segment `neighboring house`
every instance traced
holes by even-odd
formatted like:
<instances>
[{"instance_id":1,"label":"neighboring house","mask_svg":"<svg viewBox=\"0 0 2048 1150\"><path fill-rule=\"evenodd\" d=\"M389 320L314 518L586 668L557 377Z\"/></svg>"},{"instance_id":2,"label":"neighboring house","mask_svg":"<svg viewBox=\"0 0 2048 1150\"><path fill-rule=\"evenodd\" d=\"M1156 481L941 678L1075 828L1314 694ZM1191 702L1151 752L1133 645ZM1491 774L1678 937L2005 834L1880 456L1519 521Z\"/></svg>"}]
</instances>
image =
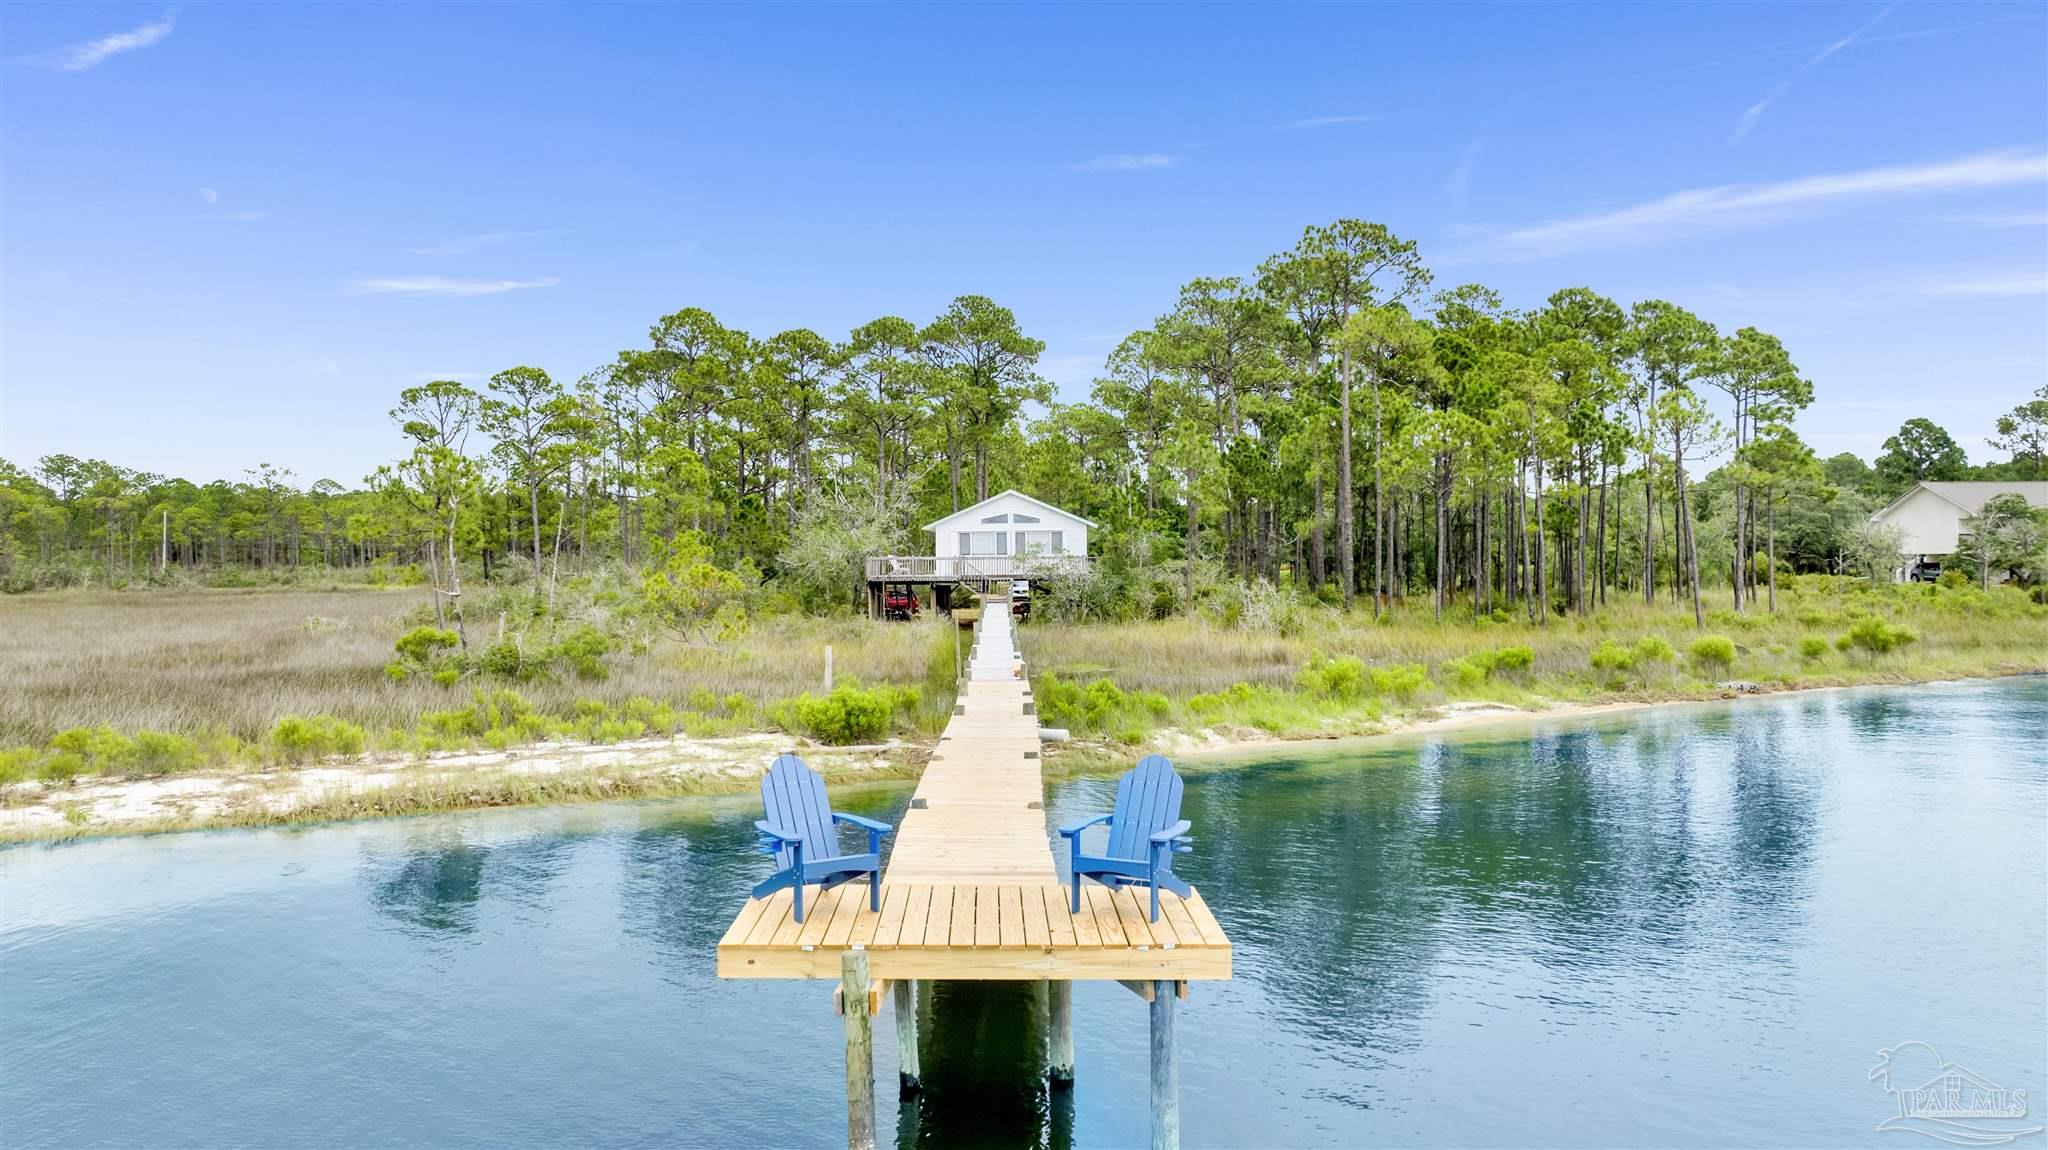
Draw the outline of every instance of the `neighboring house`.
<instances>
[{"instance_id":1,"label":"neighboring house","mask_svg":"<svg viewBox=\"0 0 2048 1150\"><path fill-rule=\"evenodd\" d=\"M1008 490L926 525L933 532L936 557L998 558L1008 557L1018 561L1011 569L1019 568L1032 557L1087 556L1087 534L1095 523L1013 490Z\"/></svg>"},{"instance_id":2,"label":"neighboring house","mask_svg":"<svg viewBox=\"0 0 2048 1150\"><path fill-rule=\"evenodd\" d=\"M1901 534L1901 549L1906 560L1906 575L1925 564L1936 564L1957 552L1961 538L1974 530L1975 515L1985 502L1998 495L2021 494L2035 509L2048 508L2048 481L2024 482L1922 481L1872 516L1873 523L1897 528Z\"/></svg>"}]
</instances>

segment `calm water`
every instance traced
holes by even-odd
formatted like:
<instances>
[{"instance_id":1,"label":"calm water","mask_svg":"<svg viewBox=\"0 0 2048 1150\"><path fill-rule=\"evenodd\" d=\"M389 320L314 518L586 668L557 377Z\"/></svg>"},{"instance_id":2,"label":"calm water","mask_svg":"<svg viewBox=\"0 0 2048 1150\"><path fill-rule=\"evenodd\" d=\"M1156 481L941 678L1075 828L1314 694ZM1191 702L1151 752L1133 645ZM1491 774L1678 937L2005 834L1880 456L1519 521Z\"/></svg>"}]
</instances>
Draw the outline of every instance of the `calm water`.
<instances>
[{"instance_id":1,"label":"calm water","mask_svg":"<svg viewBox=\"0 0 2048 1150\"><path fill-rule=\"evenodd\" d=\"M1867 1076L1879 1049L1918 1039L1987 1079L2030 1092L2038 1121L2048 1083L2044 843L2048 828L2048 679L1832 693L1413 742L1367 752L1273 757L1191 775L1186 804L1199 841L1184 865L1235 936L1237 980L1198 986L1182 1014L1183 1120L1189 1145L1933 1145L1912 1134L1875 1132L1893 1103ZM0 1137L7 1145L843 1145L840 1031L822 984L715 981L712 950L743 889L766 861L751 852L752 803L698 801L456 816L300 831L195 834L0 852ZM876 1036L887 1132L905 1144L1123 1146L1146 1140L1144 1005L1115 985L1079 984L1074 998L1080 1083L1069 1101L1039 1092L1029 987L958 988L928 1031L926 1105L895 1112L889 1023ZM1054 788L1049 822L1102 806L1111 783L1091 779ZM844 805L886 817L907 803L907 789L847 795Z\"/></svg>"}]
</instances>

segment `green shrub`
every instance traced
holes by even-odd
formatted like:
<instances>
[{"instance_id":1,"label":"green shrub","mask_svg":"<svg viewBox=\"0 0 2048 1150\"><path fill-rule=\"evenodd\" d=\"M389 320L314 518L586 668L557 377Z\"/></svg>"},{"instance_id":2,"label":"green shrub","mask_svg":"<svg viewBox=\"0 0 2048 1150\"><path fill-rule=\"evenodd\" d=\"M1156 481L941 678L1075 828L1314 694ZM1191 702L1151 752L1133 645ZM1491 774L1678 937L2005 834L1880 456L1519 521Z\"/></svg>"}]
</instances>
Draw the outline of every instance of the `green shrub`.
<instances>
[{"instance_id":1,"label":"green shrub","mask_svg":"<svg viewBox=\"0 0 2048 1150\"><path fill-rule=\"evenodd\" d=\"M1439 666L1439 678L1448 686L1471 688L1499 675L1520 672L1533 665L1534 651L1528 646L1516 646L1487 651L1474 652L1458 658L1447 660Z\"/></svg>"},{"instance_id":2,"label":"green shrub","mask_svg":"<svg viewBox=\"0 0 2048 1150\"><path fill-rule=\"evenodd\" d=\"M540 678L546 671L545 660L528 657L521 642L514 638L497 642L485 649L477 658L477 666L485 673L496 677L525 682Z\"/></svg>"},{"instance_id":3,"label":"green shrub","mask_svg":"<svg viewBox=\"0 0 2048 1150\"><path fill-rule=\"evenodd\" d=\"M1487 672L1485 667L1467 658L1454 658L1441 662L1438 669L1438 678L1447 687L1469 688L1475 687L1484 682Z\"/></svg>"},{"instance_id":4,"label":"green shrub","mask_svg":"<svg viewBox=\"0 0 2048 1150\"><path fill-rule=\"evenodd\" d=\"M1419 664L1394 664L1373 667L1369 673L1374 694L1405 700L1410 699L1424 690L1428 685L1429 681L1425 668Z\"/></svg>"},{"instance_id":5,"label":"green shrub","mask_svg":"<svg viewBox=\"0 0 2048 1150\"><path fill-rule=\"evenodd\" d=\"M133 753L134 745L131 740L115 731L111 726L73 728L59 733L51 739L50 747L54 751L75 756L84 763L87 770L96 773L105 773L115 769Z\"/></svg>"},{"instance_id":6,"label":"green shrub","mask_svg":"<svg viewBox=\"0 0 2048 1150\"><path fill-rule=\"evenodd\" d=\"M1369 680L1366 666L1360 658L1350 656L1328 659L1318 656L1296 674L1296 682L1304 690L1316 695L1346 701L1354 701L1363 697L1367 691Z\"/></svg>"},{"instance_id":7,"label":"green shrub","mask_svg":"<svg viewBox=\"0 0 2048 1150\"><path fill-rule=\"evenodd\" d=\"M1744 631L1755 631L1765 626L1768 621L1764 615L1752 612L1739 612L1724 608L1718 608L1707 613L1707 621L1714 626Z\"/></svg>"},{"instance_id":8,"label":"green shrub","mask_svg":"<svg viewBox=\"0 0 2048 1150\"><path fill-rule=\"evenodd\" d=\"M300 763L332 755L351 756L361 753L367 743L363 729L332 716L288 716L279 720L270 732L269 741L272 750L285 762Z\"/></svg>"},{"instance_id":9,"label":"green shrub","mask_svg":"<svg viewBox=\"0 0 2048 1150\"><path fill-rule=\"evenodd\" d=\"M1677 652L1673 645L1662 637L1654 635L1646 635L1639 639L1632 648L1635 663L1639 665L1650 663L1674 663L1677 658Z\"/></svg>"},{"instance_id":10,"label":"green shrub","mask_svg":"<svg viewBox=\"0 0 2048 1150\"><path fill-rule=\"evenodd\" d=\"M132 769L138 773L152 775L175 773L197 769L204 763L204 754L196 741L181 735L144 730L134 736L131 763Z\"/></svg>"},{"instance_id":11,"label":"green shrub","mask_svg":"<svg viewBox=\"0 0 2048 1150\"><path fill-rule=\"evenodd\" d=\"M581 679L592 681L604 680L609 672L602 659L612 650L612 640L603 632L587 624L577 628L556 642L554 655L569 662L574 673Z\"/></svg>"},{"instance_id":12,"label":"green shrub","mask_svg":"<svg viewBox=\"0 0 2048 1150\"><path fill-rule=\"evenodd\" d=\"M401 658L416 666L423 667L431 664L440 652L458 646L459 638L456 632L439 629L429 626L422 626L413 629L399 638L394 645L396 651Z\"/></svg>"},{"instance_id":13,"label":"green shrub","mask_svg":"<svg viewBox=\"0 0 2048 1150\"><path fill-rule=\"evenodd\" d=\"M6 785L37 777L43 756L39 749L29 746L0 748L0 785Z\"/></svg>"},{"instance_id":14,"label":"green shrub","mask_svg":"<svg viewBox=\"0 0 2048 1150\"><path fill-rule=\"evenodd\" d=\"M626 720L639 724L646 731L652 731L665 735L672 734L683 725L683 716L668 704L641 696L634 696L627 699L620 711Z\"/></svg>"},{"instance_id":15,"label":"green shrub","mask_svg":"<svg viewBox=\"0 0 2048 1150\"><path fill-rule=\"evenodd\" d=\"M1811 661L1816 661L1824 658L1829 648L1829 642L1821 636L1809 635L1802 638L1799 643L1799 648L1802 658Z\"/></svg>"},{"instance_id":16,"label":"green shrub","mask_svg":"<svg viewBox=\"0 0 2048 1150\"><path fill-rule=\"evenodd\" d=\"M1854 649L1861 649L1872 657L1890 653L1918 640L1918 635L1908 627L1890 624L1875 615L1864 615L1854 620L1848 631L1838 638L1836 646L1845 652Z\"/></svg>"},{"instance_id":17,"label":"green shrub","mask_svg":"<svg viewBox=\"0 0 2048 1150\"><path fill-rule=\"evenodd\" d=\"M1945 589L1959 589L1968 587L1972 584L1972 580L1960 570L1951 569L1942 571L1936 580L1936 585Z\"/></svg>"},{"instance_id":18,"label":"green shrub","mask_svg":"<svg viewBox=\"0 0 2048 1150\"><path fill-rule=\"evenodd\" d=\"M1525 646L1511 646L1491 652L1487 669L1489 677L1502 673L1510 673L1524 671L1533 666L1534 654L1532 648Z\"/></svg>"},{"instance_id":19,"label":"green shrub","mask_svg":"<svg viewBox=\"0 0 2048 1150\"><path fill-rule=\"evenodd\" d=\"M1725 636L1707 635L1694 640L1690 646L1689 653L1692 659L1703 668L1712 671L1724 671L1733 664L1736 653L1734 642Z\"/></svg>"},{"instance_id":20,"label":"green shrub","mask_svg":"<svg viewBox=\"0 0 2048 1150\"><path fill-rule=\"evenodd\" d=\"M793 720L800 732L827 744L846 744L872 741L888 734L895 712L913 707L920 695L915 688L884 686L866 688L851 683L837 687L826 696L802 695L791 702Z\"/></svg>"},{"instance_id":21,"label":"green shrub","mask_svg":"<svg viewBox=\"0 0 2048 1150\"><path fill-rule=\"evenodd\" d=\"M1629 648L1611 640L1603 639L1589 655L1590 664L1594 669L1612 672L1623 672L1632 669L1635 664L1635 655Z\"/></svg>"}]
</instances>

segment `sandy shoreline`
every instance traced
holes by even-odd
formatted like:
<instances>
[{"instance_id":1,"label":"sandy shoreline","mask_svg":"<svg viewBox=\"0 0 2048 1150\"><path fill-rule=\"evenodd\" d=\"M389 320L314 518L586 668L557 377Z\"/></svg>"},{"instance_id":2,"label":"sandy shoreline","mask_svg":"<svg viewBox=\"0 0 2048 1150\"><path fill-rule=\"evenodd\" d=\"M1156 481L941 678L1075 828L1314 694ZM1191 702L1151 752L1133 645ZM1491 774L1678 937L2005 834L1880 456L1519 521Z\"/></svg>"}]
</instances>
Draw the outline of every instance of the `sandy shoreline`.
<instances>
[{"instance_id":1,"label":"sandy shoreline","mask_svg":"<svg viewBox=\"0 0 2048 1150\"><path fill-rule=\"evenodd\" d=\"M424 758L388 755L295 768L49 784L31 782L9 785L0 812L0 842L286 822L298 819L379 817L478 807L748 790L773 756L794 749L836 782L914 777L931 745L900 740L872 746L826 747L766 732L717 739L657 738L603 745L551 742L497 751L441 753ZM1080 774L1126 766L1137 754L1157 752L1194 763L1219 763L1293 746L1325 751L1479 728L1595 718L1648 710L1868 687L1930 685L1970 680L1947 678L1907 682L1784 686L1759 683L1706 696L1567 703L1531 708L1493 702L1454 702L1389 719L1377 730L1330 735L1278 734L1248 728L1161 731L1141 747L1090 741L1050 745L1049 763Z\"/></svg>"},{"instance_id":2,"label":"sandy shoreline","mask_svg":"<svg viewBox=\"0 0 2048 1150\"><path fill-rule=\"evenodd\" d=\"M1491 702L1455 702L1389 720L1383 730L1335 735L1278 734L1247 728L1196 732L1172 731L1138 748L1079 743L1074 749L1088 756L1108 750L1121 757L1151 751L1206 762L1266 753L1283 746L1303 746L1339 750L1346 746L1374 744L1396 739L1484 727L1592 718L1650 710L1723 704L1737 701L1886 687L1931 686L2015 677L2042 672L2024 671L2010 674L1885 682L1802 685L1753 684L1755 690L1729 690L1706 697L1618 700L1594 703L1561 703L1532 709Z\"/></svg>"},{"instance_id":3,"label":"sandy shoreline","mask_svg":"<svg viewBox=\"0 0 2048 1150\"><path fill-rule=\"evenodd\" d=\"M544 795L569 789L599 797L682 791L712 792L746 790L775 755L794 750L830 776L882 775L906 761L922 761L923 748L903 742L851 747L824 747L775 732L712 739L662 738L603 744L549 742L496 751L442 753L424 757L388 755L261 771L202 772L168 777L47 784L31 782L10 785L0 812L0 841L232 824L290 821L293 815L399 791L448 797L448 807L509 805L498 800L527 786Z\"/></svg>"}]
</instances>

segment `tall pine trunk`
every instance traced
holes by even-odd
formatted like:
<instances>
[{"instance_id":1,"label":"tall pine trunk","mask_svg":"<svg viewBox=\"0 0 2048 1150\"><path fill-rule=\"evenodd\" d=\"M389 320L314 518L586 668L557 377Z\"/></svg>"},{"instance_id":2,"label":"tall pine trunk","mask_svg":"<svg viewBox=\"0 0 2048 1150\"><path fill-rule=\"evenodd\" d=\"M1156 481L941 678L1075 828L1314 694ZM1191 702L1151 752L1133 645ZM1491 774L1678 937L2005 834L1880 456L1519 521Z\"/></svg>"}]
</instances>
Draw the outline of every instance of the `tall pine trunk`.
<instances>
[{"instance_id":1,"label":"tall pine trunk","mask_svg":"<svg viewBox=\"0 0 2048 1150\"><path fill-rule=\"evenodd\" d=\"M1338 548L1340 553L1343 603L1348 611L1354 604L1356 581L1351 405L1352 359L1347 350L1340 359L1340 396L1338 462ZM1374 466L1376 488L1379 474L1378 380L1376 372L1373 383L1375 402Z\"/></svg>"}]
</instances>

